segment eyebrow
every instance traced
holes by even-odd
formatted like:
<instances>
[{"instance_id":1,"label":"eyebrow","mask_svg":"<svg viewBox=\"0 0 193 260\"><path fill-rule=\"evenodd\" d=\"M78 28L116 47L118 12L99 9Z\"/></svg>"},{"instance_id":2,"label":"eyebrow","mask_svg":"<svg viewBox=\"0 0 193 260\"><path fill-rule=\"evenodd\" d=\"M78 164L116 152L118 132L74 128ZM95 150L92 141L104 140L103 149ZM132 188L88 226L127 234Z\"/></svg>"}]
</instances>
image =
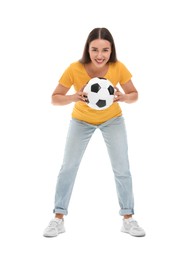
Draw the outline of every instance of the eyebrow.
<instances>
[{"instance_id":1,"label":"eyebrow","mask_svg":"<svg viewBox=\"0 0 193 260\"><path fill-rule=\"evenodd\" d=\"M104 47L106 48L102 48L106 50L110 49L110 47ZM90 47L93 49L99 49L96 47Z\"/></svg>"}]
</instances>

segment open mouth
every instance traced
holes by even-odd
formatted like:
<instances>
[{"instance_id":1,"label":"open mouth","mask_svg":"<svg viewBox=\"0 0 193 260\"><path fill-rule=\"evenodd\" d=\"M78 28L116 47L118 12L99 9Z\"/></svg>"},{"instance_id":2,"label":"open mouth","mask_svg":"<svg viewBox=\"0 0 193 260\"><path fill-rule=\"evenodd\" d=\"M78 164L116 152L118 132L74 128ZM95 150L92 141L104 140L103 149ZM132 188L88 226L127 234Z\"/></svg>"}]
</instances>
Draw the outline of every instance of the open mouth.
<instances>
[{"instance_id":1,"label":"open mouth","mask_svg":"<svg viewBox=\"0 0 193 260\"><path fill-rule=\"evenodd\" d=\"M95 60L98 64L102 64L104 62L104 58L103 60Z\"/></svg>"}]
</instances>

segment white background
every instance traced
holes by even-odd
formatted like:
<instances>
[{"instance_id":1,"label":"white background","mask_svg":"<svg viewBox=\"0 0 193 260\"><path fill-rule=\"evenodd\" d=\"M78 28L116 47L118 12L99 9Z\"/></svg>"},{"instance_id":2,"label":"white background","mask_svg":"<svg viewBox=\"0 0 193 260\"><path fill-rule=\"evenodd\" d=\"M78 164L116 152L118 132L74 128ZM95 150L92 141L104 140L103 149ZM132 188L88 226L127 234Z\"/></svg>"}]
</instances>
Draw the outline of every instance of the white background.
<instances>
[{"instance_id":1,"label":"white background","mask_svg":"<svg viewBox=\"0 0 193 260\"><path fill-rule=\"evenodd\" d=\"M1 118L0 150L1 154L0 175L0 205L1 209L0 220L1 249L2 259L86 259L142 259L192 259L193 255L191 247L193 214L192 209L192 176L193 172L192 159L193 144L192 133L192 89L193 85L192 72L193 64L192 15L191 0L153 0L85 1L44 0L22 1L5 0L0 2L0 108ZM69 214L65 221L67 232L53 239L47 239L42 236L43 231L52 217L55 185L62 159L66 132L70 118L72 106L58 107L51 106L50 97L60 77L67 65L81 57L83 49L88 34L94 27L107 27L114 36L118 57L126 65L133 75L133 81L139 92L139 101L131 105L122 104L128 130L129 151L135 198L135 216L141 226L146 230L147 236L143 238L135 238L120 232L121 222L113 175L103 140L99 131L94 135L84 156L76 181L69 209Z\"/></svg>"}]
</instances>

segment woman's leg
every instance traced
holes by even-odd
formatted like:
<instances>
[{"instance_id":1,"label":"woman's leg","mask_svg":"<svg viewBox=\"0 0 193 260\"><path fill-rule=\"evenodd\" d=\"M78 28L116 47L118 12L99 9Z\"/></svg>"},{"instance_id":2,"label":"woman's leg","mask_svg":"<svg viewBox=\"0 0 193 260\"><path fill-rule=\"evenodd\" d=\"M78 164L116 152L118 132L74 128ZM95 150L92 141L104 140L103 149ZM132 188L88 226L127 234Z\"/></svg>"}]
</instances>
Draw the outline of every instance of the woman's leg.
<instances>
[{"instance_id":1,"label":"woman's leg","mask_svg":"<svg viewBox=\"0 0 193 260\"><path fill-rule=\"evenodd\" d=\"M96 128L95 126L73 119L72 119L70 123L66 141L63 163L58 176L56 188L54 213L55 213L57 218L62 218L63 216L68 214L68 207L76 176L82 157L88 144L90 139Z\"/></svg>"},{"instance_id":2,"label":"woman's leg","mask_svg":"<svg viewBox=\"0 0 193 260\"><path fill-rule=\"evenodd\" d=\"M120 215L127 217L131 217L134 212L134 202L132 184L132 179L130 171L128 155L128 151L127 136L125 125L123 117L119 117L112 119L99 126L106 144L110 158L112 167L114 173L117 192L120 208Z\"/></svg>"}]
</instances>

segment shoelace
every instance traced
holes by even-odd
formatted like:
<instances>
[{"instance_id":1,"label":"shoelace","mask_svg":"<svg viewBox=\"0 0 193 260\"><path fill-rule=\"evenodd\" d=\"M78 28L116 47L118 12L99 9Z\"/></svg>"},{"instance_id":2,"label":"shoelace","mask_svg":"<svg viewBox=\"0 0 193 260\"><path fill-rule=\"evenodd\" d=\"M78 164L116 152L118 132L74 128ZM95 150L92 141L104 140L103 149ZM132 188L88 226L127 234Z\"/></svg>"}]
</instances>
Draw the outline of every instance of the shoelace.
<instances>
[{"instance_id":1,"label":"shoelace","mask_svg":"<svg viewBox=\"0 0 193 260\"><path fill-rule=\"evenodd\" d=\"M125 221L127 224L131 224L131 223L135 225L139 225L138 224L136 220L129 221L127 220Z\"/></svg>"},{"instance_id":2,"label":"shoelace","mask_svg":"<svg viewBox=\"0 0 193 260\"><path fill-rule=\"evenodd\" d=\"M50 222L48 226L49 227L56 227L58 225L58 221L57 220L54 220L50 221Z\"/></svg>"},{"instance_id":3,"label":"shoelace","mask_svg":"<svg viewBox=\"0 0 193 260\"><path fill-rule=\"evenodd\" d=\"M127 222L128 227L130 223L131 224L130 227L132 230L138 231L142 231L142 228L138 225L137 221L134 220L130 222Z\"/></svg>"},{"instance_id":4,"label":"shoelace","mask_svg":"<svg viewBox=\"0 0 193 260\"><path fill-rule=\"evenodd\" d=\"M136 222L138 221L132 221L128 224L132 224L134 226L139 227L138 223Z\"/></svg>"},{"instance_id":5,"label":"shoelace","mask_svg":"<svg viewBox=\"0 0 193 260\"><path fill-rule=\"evenodd\" d=\"M126 222L126 226L127 225L133 228L140 228L137 222L138 221L133 220L130 222Z\"/></svg>"}]
</instances>

